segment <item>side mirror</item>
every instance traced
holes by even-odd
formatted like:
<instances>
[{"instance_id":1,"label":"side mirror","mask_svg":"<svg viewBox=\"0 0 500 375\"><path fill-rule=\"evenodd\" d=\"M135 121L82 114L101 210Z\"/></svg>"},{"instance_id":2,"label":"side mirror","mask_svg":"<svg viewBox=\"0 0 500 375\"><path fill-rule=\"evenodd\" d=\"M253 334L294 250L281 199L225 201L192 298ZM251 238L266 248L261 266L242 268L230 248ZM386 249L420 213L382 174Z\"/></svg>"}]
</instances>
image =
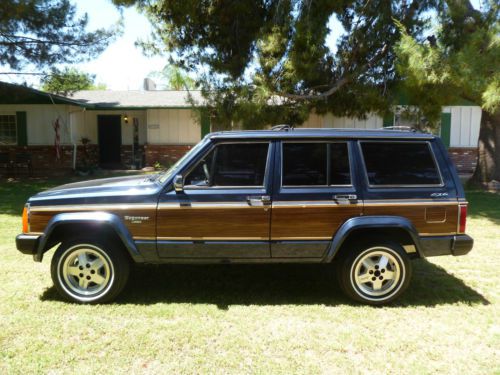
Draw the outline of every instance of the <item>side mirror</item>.
<instances>
[{"instance_id":1,"label":"side mirror","mask_svg":"<svg viewBox=\"0 0 500 375\"><path fill-rule=\"evenodd\" d=\"M183 176L181 175L176 175L174 178L173 185L176 192L182 192L183 190L183 185L184 187L183 180Z\"/></svg>"}]
</instances>

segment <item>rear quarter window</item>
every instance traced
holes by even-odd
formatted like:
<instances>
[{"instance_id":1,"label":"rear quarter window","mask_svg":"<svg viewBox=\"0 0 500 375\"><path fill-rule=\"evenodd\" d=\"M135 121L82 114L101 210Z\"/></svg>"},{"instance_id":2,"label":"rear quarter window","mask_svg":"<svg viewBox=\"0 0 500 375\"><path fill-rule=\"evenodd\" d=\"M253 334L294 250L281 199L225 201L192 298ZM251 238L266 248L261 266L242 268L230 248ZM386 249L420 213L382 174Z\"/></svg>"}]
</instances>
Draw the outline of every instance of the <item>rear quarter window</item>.
<instances>
[{"instance_id":1,"label":"rear quarter window","mask_svg":"<svg viewBox=\"0 0 500 375\"><path fill-rule=\"evenodd\" d=\"M405 185L411 186L432 185L439 185L442 183L439 171L428 142L360 142L369 185L374 186L382 186Z\"/></svg>"}]
</instances>

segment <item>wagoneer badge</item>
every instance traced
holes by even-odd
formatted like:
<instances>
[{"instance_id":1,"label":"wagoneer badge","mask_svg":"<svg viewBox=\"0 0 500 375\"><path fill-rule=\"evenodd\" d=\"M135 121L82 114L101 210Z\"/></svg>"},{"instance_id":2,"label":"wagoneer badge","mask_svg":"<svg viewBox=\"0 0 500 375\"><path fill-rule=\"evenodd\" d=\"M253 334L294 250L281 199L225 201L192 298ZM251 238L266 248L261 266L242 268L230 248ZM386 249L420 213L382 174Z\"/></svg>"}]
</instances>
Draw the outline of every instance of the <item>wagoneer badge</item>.
<instances>
[{"instance_id":1,"label":"wagoneer badge","mask_svg":"<svg viewBox=\"0 0 500 375\"><path fill-rule=\"evenodd\" d=\"M145 216L124 216L124 219L131 222L132 223L134 223L139 224L143 222L141 221L149 220L149 217Z\"/></svg>"}]
</instances>

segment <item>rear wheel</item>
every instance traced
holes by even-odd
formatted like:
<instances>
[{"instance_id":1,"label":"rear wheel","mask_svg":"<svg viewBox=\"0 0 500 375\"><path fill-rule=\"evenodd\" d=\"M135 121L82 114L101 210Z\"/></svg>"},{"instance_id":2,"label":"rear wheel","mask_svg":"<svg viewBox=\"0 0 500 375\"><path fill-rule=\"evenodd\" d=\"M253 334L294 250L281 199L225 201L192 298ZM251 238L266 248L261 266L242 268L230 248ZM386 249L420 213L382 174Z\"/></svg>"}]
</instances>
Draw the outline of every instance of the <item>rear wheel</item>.
<instances>
[{"instance_id":1,"label":"rear wheel","mask_svg":"<svg viewBox=\"0 0 500 375\"><path fill-rule=\"evenodd\" d=\"M62 243L54 254L51 264L51 276L57 290L66 300L82 303L101 303L111 301L121 292L127 281L130 269L129 261L121 248L110 242L104 241L90 241L82 239Z\"/></svg>"},{"instance_id":2,"label":"rear wheel","mask_svg":"<svg viewBox=\"0 0 500 375\"><path fill-rule=\"evenodd\" d=\"M381 242L377 243L369 243L359 244L350 249L339 259L337 271L340 285L345 294L356 300L367 304L376 305L380 305L388 303L399 297L409 285L412 271L410 261L404 250L399 244L391 242Z\"/></svg>"}]
</instances>

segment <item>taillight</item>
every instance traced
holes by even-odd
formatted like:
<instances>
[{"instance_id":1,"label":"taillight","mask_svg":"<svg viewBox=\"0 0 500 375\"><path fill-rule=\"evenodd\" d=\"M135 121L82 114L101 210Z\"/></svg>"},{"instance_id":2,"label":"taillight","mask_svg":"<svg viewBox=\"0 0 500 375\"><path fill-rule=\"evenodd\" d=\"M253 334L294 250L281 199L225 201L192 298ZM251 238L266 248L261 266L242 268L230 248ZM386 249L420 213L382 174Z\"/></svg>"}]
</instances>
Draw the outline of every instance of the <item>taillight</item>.
<instances>
[{"instance_id":1,"label":"taillight","mask_svg":"<svg viewBox=\"0 0 500 375\"><path fill-rule=\"evenodd\" d=\"M467 204L460 204L459 207L459 221L458 232L461 233L465 233L466 228L467 208Z\"/></svg>"},{"instance_id":2,"label":"taillight","mask_svg":"<svg viewBox=\"0 0 500 375\"><path fill-rule=\"evenodd\" d=\"M29 231L29 205L25 205L22 216L22 232L24 233L28 233Z\"/></svg>"}]
</instances>

